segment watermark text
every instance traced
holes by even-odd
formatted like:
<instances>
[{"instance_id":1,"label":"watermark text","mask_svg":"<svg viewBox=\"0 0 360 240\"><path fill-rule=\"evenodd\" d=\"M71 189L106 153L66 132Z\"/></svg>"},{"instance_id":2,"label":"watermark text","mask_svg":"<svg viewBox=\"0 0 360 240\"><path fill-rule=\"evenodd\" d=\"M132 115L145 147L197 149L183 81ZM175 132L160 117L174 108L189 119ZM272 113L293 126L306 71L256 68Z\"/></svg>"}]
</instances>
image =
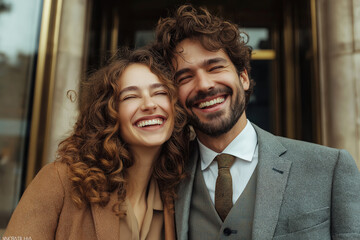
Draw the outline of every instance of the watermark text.
<instances>
[{"instance_id":1,"label":"watermark text","mask_svg":"<svg viewBox=\"0 0 360 240\"><path fill-rule=\"evenodd\" d=\"M8 236L6 237L2 237L1 240L32 240L32 239L31 237L15 236Z\"/></svg>"}]
</instances>

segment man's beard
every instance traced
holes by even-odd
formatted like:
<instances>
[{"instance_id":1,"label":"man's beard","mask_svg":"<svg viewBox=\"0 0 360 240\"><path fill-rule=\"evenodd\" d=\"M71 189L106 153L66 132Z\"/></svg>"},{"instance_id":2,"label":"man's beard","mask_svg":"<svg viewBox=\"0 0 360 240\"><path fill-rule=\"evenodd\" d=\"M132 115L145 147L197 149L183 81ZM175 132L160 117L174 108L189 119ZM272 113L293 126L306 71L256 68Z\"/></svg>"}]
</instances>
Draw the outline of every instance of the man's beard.
<instances>
[{"instance_id":1,"label":"man's beard","mask_svg":"<svg viewBox=\"0 0 360 240\"><path fill-rule=\"evenodd\" d=\"M212 114L207 114L207 119L211 121L210 123L205 123L200 121L200 120L192 110L192 115L189 115L190 124L197 130L209 136L216 137L226 133L232 129L235 124L236 124L243 113L245 109L245 105L244 92L242 95L239 90L236 98L234 102L231 103L230 108L230 112L228 117L222 116L226 113L226 109L217 112ZM208 96L213 96L218 92L206 94ZM205 97L204 94L201 94L203 99ZM191 109L189 105L187 104L188 108Z\"/></svg>"}]
</instances>

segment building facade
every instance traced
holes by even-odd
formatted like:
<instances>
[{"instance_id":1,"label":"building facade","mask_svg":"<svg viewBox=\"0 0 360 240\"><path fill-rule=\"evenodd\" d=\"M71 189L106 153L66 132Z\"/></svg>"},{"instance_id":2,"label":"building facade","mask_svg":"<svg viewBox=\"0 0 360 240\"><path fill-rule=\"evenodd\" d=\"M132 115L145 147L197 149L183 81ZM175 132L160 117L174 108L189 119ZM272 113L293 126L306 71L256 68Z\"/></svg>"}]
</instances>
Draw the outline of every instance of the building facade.
<instances>
[{"instance_id":1,"label":"building facade","mask_svg":"<svg viewBox=\"0 0 360 240\"><path fill-rule=\"evenodd\" d=\"M91 0L20 0L16 1L0 0L0 9L0 41L0 196L0 236L23 191L43 165L54 160L58 143L70 133L77 116L77 95L81 93L80 82L87 77L87 73L99 67L122 46L140 47L153 40L156 21L186 1L138 0L124 2L112 0L97 1ZM248 119L274 134L349 150L360 167L360 0L297 0L291 1L281 0L201 1L191 1L194 5L207 7L211 11L223 16L238 24L239 28L249 34L249 43L253 48L251 76L257 83L247 111Z\"/></svg>"}]
</instances>

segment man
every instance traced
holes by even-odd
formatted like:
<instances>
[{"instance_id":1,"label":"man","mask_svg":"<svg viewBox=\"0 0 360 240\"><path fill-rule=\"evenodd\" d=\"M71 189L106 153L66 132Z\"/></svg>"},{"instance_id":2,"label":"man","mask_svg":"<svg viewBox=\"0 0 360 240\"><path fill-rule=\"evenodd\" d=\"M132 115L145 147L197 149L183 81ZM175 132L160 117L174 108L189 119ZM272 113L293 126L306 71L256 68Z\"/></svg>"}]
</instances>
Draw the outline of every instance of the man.
<instances>
[{"instance_id":1,"label":"man","mask_svg":"<svg viewBox=\"0 0 360 240\"><path fill-rule=\"evenodd\" d=\"M191 144L191 155L188 164L188 178L181 184L175 206L177 236L179 240L192 239L287 239L360 239L360 174L352 157L345 151L275 136L250 123L247 119L245 110L254 84L249 78L251 49L246 44L244 33L240 33L237 26L212 15L206 9L196 9L188 5L179 7L174 16L159 20L156 30L156 45L174 72L174 79L178 86L179 101L187 112L197 137Z\"/></svg>"}]
</instances>

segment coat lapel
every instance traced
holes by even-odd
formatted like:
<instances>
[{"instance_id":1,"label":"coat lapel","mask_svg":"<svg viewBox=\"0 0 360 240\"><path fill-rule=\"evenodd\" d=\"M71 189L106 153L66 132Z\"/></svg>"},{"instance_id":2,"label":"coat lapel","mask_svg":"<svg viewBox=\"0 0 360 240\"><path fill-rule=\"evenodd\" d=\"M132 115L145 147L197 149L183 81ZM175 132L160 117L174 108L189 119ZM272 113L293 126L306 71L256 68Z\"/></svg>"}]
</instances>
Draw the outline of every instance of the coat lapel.
<instances>
[{"instance_id":1,"label":"coat lapel","mask_svg":"<svg viewBox=\"0 0 360 240\"><path fill-rule=\"evenodd\" d=\"M197 141L192 141L190 149L191 155L189 160L189 164L187 166L186 171L188 175L185 180L183 180L179 186L178 197L175 202L175 215L176 229L178 240L188 240L188 230L189 226L188 226L190 207L192 192L197 162L199 158L199 154L197 145Z\"/></svg>"},{"instance_id":2,"label":"coat lapel","mask_svg":"<svg viewBox=\"0 0 360 240\"><path fill-rule=\"evenodd\" d=\"M120 226L119 219L112 210L113 205L116 203L117 199L117 194L113 192L110 196L110 200L108 204L104 207L102 207L97 204L91 204L91 208L96 231L97 239L101 240L104 239L121 239L119 238L119 234Z\"/></svg>"},{"instance_id":3,"label":"coat lapel","mask_svg":"<svg viewBox=\"0 0 360 240\"><path fill-rule=\"evenodd\" d=\"M282 202L283 196L287 182L290 169L292 162L281 157L286 151L286 148L270 133L266 132L254 125L258 138L258 148L259 152L258 173L255 208L253 228L253 239L261 240L264 239L272 239L278 221L279 213Z\"/></svg>"},{"instance_id":4,"label":"coat lapel","mask_svg":"<svg viewBox=\"0 0 360 240\"><path fill-rule=\"evenodd\" d=\"M164 208L164 224L165 236L165 240L174 240L176 239L175 232L174 218L174 214L166 205Z\"/></svg>"}]
</instances>

